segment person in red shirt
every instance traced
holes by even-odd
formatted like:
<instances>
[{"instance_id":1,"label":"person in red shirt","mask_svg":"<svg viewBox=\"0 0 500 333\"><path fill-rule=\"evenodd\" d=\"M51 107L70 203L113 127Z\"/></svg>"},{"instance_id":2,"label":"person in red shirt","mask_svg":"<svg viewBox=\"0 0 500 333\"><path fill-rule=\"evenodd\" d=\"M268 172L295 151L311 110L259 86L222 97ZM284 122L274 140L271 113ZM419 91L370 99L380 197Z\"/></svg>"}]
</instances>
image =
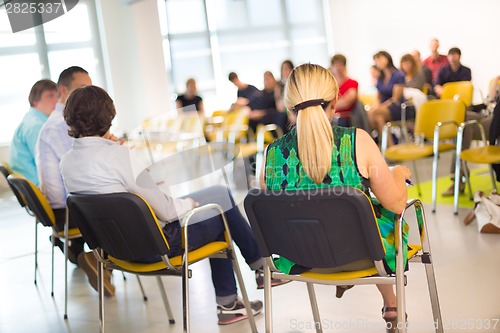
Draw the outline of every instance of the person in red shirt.
<instances>
[{"instance_id":1,"label":"person in red shirt","mask_svg":"<svg viewBox=\"0 0 500 333\"><path fill-rule=\"evenodd\" d=\"M335 54L331 59L330 70L336 79L339 86L339 94L336 106L336 116L339 116L337 126L349 127L352 126L350 116L351 112L357 102L358 82L348 77L346 66L347 61L345 56L341 54Z\"/></svg>"},{"instance_id":2,"label":"person in red shirt","mask_svg":"<svg viewBox=\"0 0 500 333\"><path fill-rule=\"evenodd\" d=\"M448 64L448 59L446 55L439 54L438 50L439 46L439 40L435 38L431 40L430 45L431 55L424 60L422 64L428 68L432 73L432 77L434 84L436 80L439 70L444 66Z\"/></svg>"}]
</instances>

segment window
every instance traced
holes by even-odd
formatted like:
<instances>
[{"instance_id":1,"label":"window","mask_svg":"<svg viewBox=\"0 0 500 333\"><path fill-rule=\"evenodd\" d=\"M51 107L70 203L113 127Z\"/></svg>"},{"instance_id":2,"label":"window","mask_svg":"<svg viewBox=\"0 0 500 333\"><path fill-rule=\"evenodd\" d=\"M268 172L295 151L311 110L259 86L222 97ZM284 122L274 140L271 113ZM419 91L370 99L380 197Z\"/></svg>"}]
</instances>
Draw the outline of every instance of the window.
<instances>
[{"instance_id":1,"label":"window","mask_svg":"<svg viewBox=\"0 0 500 333\"><path fill-rule=\"evenodd\" d=\"M196 79L199 93L204 99L206 112L228 107L235 100L236 88L228 81L227 76L231 71L237 72L242 81L261 87L263 86L263 73L270 69L279 80L281 62L287 58L296 63L311 62L322 64L328 63L328 53L322 0L305 1L301 0L158 0L159 10L167 64L173 84L174 93L184 93L186 80L191 77Z\"/></svg>"},{"instance_id":2,"label":"window","mask_svg":"<svg viewBox=\"0 0 500 333\"><path fill-rule=\"evenodd\" d=\"M0 71L3 79L0 83L0 116L2 120L0 124L0 144L6 144L10 142L16 128L29 108L28 97L30 89L35 82L43 78L49 78L56 82L60 73L64 69L73 65L81 66L88 71L94 83L105 87L104 72L102 65L96 22L96 13L94 0L80 0L77 6L65 14L43 25L13 34L4 7L0 8Z\"/></svg>"}]
</instances>

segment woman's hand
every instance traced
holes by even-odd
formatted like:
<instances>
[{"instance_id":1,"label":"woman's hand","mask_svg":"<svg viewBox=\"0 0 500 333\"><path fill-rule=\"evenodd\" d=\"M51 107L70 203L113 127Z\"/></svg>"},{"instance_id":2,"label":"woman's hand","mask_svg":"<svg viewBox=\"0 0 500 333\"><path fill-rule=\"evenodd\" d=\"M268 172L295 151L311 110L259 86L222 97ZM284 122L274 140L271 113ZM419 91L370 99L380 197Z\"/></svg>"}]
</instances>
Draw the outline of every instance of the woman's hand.
<instances>
[{"instance_id":1,"label":"woman's hand","mask_svg":"<svg viewBox=\"0 0 500 333\"><path fill-rule=\"evenodd\" d=\"M408 167L399 165L397 165L391 168L391 169L393 176L396 181L396 182L403 181L405 182L410 179L412 174L411 173L410 169Z\"/></svg>"}]
</instances>

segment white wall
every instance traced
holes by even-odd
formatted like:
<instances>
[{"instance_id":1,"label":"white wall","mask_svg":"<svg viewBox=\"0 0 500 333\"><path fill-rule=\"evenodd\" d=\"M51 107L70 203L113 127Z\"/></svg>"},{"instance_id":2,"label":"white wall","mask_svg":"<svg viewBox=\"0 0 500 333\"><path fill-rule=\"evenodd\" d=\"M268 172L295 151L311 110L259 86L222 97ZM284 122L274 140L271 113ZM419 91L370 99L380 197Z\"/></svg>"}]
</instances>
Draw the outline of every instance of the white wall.
<instances>
[{"instance_id":1,"label":"white wall","mask_svg":"<svg viewBox=\"0 0 500 333\"><path fill-rule=\"evenodd\" d=\"M100 26L102 30L101 39L103 46L104 59L107 72L108 91L114 100L117 111L117 120L114 125L118 130L129 131L139 126L144 119L169 110L172 104L168 95L169 82L163 57L162 42L157 4L156 0L146 0L130 5L124 5L118 0L97 0L97 7Z\"/></svg>"},{"instance_id":2,"label":"white wall","mask_svg":"<svg viewBox=\"0 0 500 333\"><path fill-rule=\"evenodd\" d=\"M475 87L474 102L480 102L479 88L486 94L489 82L493 76L500 75L500 44L498 38L500 31L500 0L421 0L417 1L403 0L329 0L330 4L334 52L346 54L350 76L360 82L360 91L368 90L370 83L369 66L373 64L372 56L379 50L386 50L392 55L395 65L399 68L399 61L402 55L416 49L420 51L424 60L429 54L429 41L434 37L440 40L440 53L446 54L449 48L456 46L462 50L462 63L472 69L472 79Z\"/></svg>"}]
</instances>

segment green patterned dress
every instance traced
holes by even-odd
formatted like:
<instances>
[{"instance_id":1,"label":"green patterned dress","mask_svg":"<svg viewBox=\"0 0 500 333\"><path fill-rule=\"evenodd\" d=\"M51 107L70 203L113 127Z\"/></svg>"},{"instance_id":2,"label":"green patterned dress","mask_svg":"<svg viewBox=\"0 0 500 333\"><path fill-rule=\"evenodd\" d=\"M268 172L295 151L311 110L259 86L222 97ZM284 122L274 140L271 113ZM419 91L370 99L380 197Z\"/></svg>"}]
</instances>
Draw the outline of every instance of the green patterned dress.
<instances>
[{"instance_id":1,"label":"green patterned dress","mask_svg":"<svg viewBox=\"0 0 500 333\"><path fill-rule=\"evenodd\" d=\"M369 181L360 174L356 163L355 148L356 129L333 126L334 142L332 153L332 162L330 170L325 177L322 183L316 184L305 172L299 157L297 135L295 128L269 145L267 152L265 172L265 184L269 190L311 190L336 186L348 186L356 188L364 192L369 196ZM387 270L395 272L394 213L382 207L378 201L372 198L372 202L377 213L377 221L386 251L384 262ZM289 273L294 263L281 256L275 263L278 269L285 273ZM405 223L403 229L403 248L407 249L409 226ZM405 251L405 263L407 259L407 251Z\"/></svg>"}]
</instances>

